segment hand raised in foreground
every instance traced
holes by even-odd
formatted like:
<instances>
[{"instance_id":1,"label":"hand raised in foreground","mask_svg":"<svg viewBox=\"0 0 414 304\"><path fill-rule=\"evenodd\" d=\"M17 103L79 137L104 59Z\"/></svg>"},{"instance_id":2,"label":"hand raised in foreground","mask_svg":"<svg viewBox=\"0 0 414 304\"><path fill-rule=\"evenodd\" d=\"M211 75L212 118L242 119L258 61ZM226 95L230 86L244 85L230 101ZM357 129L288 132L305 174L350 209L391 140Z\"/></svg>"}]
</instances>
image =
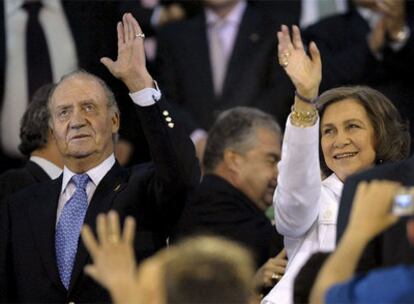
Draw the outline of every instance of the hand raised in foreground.
<instances>
[{"instance_id":1,"label":"hand raised in foreground","mask_svg":"<svg viewBox=\"0 0 414 304\"><path fill-rule=\"evenodd\" d=\"M123 14L122 22L118 22L117 27L118 53L116 61L114 61L106 57L101 58L101 62L106 66L113 76L123 81L130 91L131 92L136 92L148 87L153 87L153 80L146 67L146 62L144 48L144 36L137 20L129 13Z\"/></svg>"},{"instance_id":2,"label":"hand raised in foreground","mask_svg":"<svg viewBox=\"0 0 414 304\"><path fill-rule=\"evenodd\" d=\"M347 230L364 237L369 240L386 229L397 221L398 217L392 214L391 209L393 198L400 184L396 182L375 180L368 183L364 181L359 183L354 200L349 222Z\"/></svg>"},{"instance_id":3,"label":"hand raised in foreground","mask_svg":"<svg viewBox=\"0 0 414 304\"><path fill-rule=\"evenodd\" d=\"M278 55L279 63L284 69L294 85L298 93L306 97L311 99L317 96L322 75L322 65L319 51L315 43L311 42L309 46L310 56L308 56L304 48L299 27L295 26L292 27L292 36L289 32L289 28L283 24L277 34L278 40Z\"/></svg>"},{"instance_id":4,"label":"hand raised in foreground","mask_svg":"<svg viewBox=\"0 0 414 304\"><path fill-rule=\"evenodd\" d=\"M118 213L111 211L107 215L101 214L97 216L97 240L94 236L89 226L85 225L81 232L82 239L93 260L93 264L85 267L84 271L100 284L109 290L115 302L122 302L122 299L128 299L129 294L135 289L136 281L136 264L132 245L135 233L135 220L131 217L126 218L123 232L121 237Z\"/></svg>"}]
</instances>

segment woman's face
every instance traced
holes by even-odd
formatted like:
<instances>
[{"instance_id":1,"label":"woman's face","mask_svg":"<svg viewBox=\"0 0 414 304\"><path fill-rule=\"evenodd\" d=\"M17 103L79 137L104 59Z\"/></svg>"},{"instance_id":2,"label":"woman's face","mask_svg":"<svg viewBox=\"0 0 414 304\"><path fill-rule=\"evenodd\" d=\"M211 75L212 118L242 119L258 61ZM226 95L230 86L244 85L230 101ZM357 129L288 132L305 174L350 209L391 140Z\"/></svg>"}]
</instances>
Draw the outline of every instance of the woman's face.
<instances>
[{"instance_id":1,"label":"woman's face","mask_svg":"<svg viewBox=\"0 0 414 304\"><path fill-rule=\"evenodd\" d=\"M354 99L348 98L328 105L321 120L321 145L325 161L329 169L333 171L340 180L344 181L349 176L357 172L368 168L374 165L376 157L374 132L373 127L365 109L359 102Z\"/></svg>"}]
</instances>

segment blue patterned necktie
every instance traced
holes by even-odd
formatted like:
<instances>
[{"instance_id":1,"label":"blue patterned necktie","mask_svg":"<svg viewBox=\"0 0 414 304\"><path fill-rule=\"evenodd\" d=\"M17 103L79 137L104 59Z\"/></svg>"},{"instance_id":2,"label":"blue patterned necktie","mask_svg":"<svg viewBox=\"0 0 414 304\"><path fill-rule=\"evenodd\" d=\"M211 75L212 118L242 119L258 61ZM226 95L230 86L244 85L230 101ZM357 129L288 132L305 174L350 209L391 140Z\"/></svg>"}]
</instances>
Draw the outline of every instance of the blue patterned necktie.
<instances>
[{"instance_id":1,"label":"blue patterned necktie","mask_svg":"<svg viewBox=\"0 0 414 304\"><path fill-rule=\"evenodd\" d=\"M68 289L70 281L78 244L79 237L81 228L83 224L88 205L86 187L90 177L86 174L81 174L72 176L72 180L76 186L76 190L72 197L67 202L64 206L56 228L55 239L55 245L57 264L61 280L64 286Z\"/></svg>"}]
</instances>

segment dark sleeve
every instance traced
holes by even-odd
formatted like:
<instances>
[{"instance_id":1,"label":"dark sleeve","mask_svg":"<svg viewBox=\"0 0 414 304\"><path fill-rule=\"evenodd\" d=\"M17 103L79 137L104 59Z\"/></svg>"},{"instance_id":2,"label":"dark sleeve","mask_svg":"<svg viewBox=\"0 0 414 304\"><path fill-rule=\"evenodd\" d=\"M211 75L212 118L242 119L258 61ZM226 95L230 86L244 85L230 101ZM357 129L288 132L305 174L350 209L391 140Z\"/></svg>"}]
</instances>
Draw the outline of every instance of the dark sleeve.
<instances>
[{"instance_id":1,"label":"dark sleeve","mask_svg":"<svg viewBox=\"0 0 414 304\"><path fill-rule=\"evenodd\" d=\"M174 25L165 27L159 32L156 61L156 66L159 73L158 78L161 90L174 108L178 120L182 122L187 133L189 134L196 129L200 127L193 115L182 106L184 99L183 93L185 88L183 88L180 82L180 74L177 68L176 60L174 56L175 52L171 49L171 45L175 43L173 38L176 27ZM197 82L197 79L193 80Z\"/></svg>"},{"instance_id":2,"label":"dark sleeve","mask_svg":"<svg viewBox=\"0 0 414 304\"><path fill-rule=\"evenodd\" d=\"M198 184L200 179L200 171L193 144L189 138L185 133L182 126L176 120L173 111L163 98L154 105L146 107L136 107L139 119L145 136L147 140L152 160L154 164L155 172L149 181L147 190L148 196L147 202L156 208L161 219L163 219L168 230L177 221L181 213L188 195Z\"/></svg>"},{"instance_id":3,"label":"dark sleeve","mask_svg":"<svg viewBox=\"0 0 414 304\"><path fill-rule=\"evenodd\" d=\"M353 204L355 194L358 183L362 180L366 180L366 176L362 175L356 175L358 176L351 177L346 180L342 193L342 195L339 207L337 222L337 244L339 243L346 229L349 219ZM381 235L370 242L366 247L357 267L358 270L364 272L382 265L382 260Z\"/></svg>"}]
</instances>

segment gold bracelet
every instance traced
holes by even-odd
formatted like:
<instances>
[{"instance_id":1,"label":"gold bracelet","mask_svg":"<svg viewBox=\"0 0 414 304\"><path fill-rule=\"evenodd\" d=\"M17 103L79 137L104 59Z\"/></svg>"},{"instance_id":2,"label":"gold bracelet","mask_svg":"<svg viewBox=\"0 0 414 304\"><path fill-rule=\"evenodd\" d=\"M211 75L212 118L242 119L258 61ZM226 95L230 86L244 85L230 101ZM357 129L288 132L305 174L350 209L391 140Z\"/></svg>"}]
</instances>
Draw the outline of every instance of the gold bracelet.
<instances>
[{"instance_id":1,"label":"gold bracelet","mask_svg":"<svg viewBox=\"0 0 414 304\"><path fill-rule=\"evenodd\" d=\"M291 108L291 115L290 117L292 125L296 126L297 127L309 127L315 124L317 120L318 116L318 112L315 107L312 111L296 111L293 105Z\"/></svg>"}]
</instances>

